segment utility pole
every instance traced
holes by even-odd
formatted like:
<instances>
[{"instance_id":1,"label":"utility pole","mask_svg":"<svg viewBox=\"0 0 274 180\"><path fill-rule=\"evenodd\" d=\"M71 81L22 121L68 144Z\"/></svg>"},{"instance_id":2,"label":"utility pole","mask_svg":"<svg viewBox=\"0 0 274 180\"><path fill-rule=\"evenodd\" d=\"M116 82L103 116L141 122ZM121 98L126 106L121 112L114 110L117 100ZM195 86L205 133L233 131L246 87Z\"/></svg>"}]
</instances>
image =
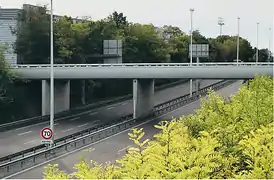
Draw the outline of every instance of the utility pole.
<instances>
[{"instance_id":1,"label":"utility pole","mask_svg":"<svg viewBox=\"0 0 274 180\"><path fill-rule=\"evenodd\" d=\"M237 25L238 23L237 28L238 26L237 31L237 59L236 57L237 61L237 66L239 62L239 44L240 30L240 17L237 17Z\"/></svg>"},{"instance_id":2,"label":"utility pole","mask_svg":"<svg viewBox=\"0 0 274 180\"><path fill-rule=\"evenodd\" d=\"M54 59L53 52L53 3L52 1L54 0L51 0L51 9L50 22L51 26L50 31L50 129L51 129L53 134L52 139L52 143L50 144L50 148L52 148L54 144L54 71L53 66L54 62L53 57Z\"/></svg>"},{"instance_id":3,"label":"utility pole","mask_svg":"<svg viewBox=\"0 0 274 180\"><path fill-rule=\"evenodd\" d=\"M269 28L269 48L268 46L269 52L269 56L268 59L270 63L271 60L271 42L272 32L272 28Z\"/></svg>"},{"instance_id":4,"label":"utility pole","mask_svg":"<svg viewBox=\"0 0 274 180\"><path fill-rule=\"evenodd\" d=\"M259 49L258 51L259 46L258 48L259 40L259 36L258 38L259 30L259 22L257 22L257 43L256 56L256 63L258 63Z\"/></svg>"},{"instance_id":5,"label":"utility pole","mask_svg":"<svg viewBox=\"0 0 274 180\"><path fill-rule=\"evenodd\" d=\"M219 17L218 24L220 27L220 36L222 36L222 26L226 25L225 24L223 18Z\"/></svg>"}]
</instances>

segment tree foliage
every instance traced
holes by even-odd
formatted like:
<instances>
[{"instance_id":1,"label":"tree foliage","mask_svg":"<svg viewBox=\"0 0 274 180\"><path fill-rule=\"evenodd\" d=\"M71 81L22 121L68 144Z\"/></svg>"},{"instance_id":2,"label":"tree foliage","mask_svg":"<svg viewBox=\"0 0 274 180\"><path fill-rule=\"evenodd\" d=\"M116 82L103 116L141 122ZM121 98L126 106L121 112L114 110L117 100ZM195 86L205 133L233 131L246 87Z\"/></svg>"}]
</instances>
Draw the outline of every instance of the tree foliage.
<instances>
[{"instance_id":1,"label":"tree foliage","mask_svg":"<svg viewBox=\"0 0 274 180\"><path fill-rule=\"evenodd\" d=\"M82 161L75 165L77 172L67 175L65 172L59 171L57 165L47 165L44 179L56 179L60 177L66 178L89 179L156 179L190 179L210 178L219 179L236 178L247 179L251 178L256 179L270 179L274 178L274 167L273 152L274 148L273 121L273 79L268 77L257 77L252 81L249 86L242 86L237 94L228 99L222 97L213 92L209 92L208 97L202 100L201 108L194 114L169 121L163 121L154 126L161 132L153 136L153 140L143 139L144 135L143 129L133 129L129 136L135 146L130 148L124 157L114 163L98 164L92 161L89 163Z\"/></svg>"},{"instance_id":2,"label":"tree foliage","mask_svg":"<svg viewBox=\"0 0 274 180\"><path fill-rule=\"evenodd\" d=\"M176 53L180 53L172 59L175 61L185 60L183 61L188 62L188 53L189 33L182 32L180 28L168 25L161 27L156 27L152 24L140 24L128 21L126 16L122 13L114 11L111 15L103 19L96 21L89 19L75 22L73 18L65 16L55 20L54 25L54 35L55 53L56 61L60 63L84 63L88 56L97 53L102 54L102 41L106 39L119 39L123 40L124 45L123 57L126 62L168 62L172 60L171 54ZM18 16L20 26L13 31L18 37L15 44L15 50L22 58L22 63L43 63L48 62L50 53L49 46L50 41L49 34L50 23L49 22L50 18L47 12L47 6L42 7L32 8L26 10L22 10ZM207 38L198 30L193 30L193 39L194 43L209 43L211 47L211 57L208 61L217 61L221 62L228 61L233 61L236 57L236 47L237 37L233 36L223 35L216 38ZM251 47L250 43L245 39L240 37L240 59L244 61L254 61L254 56L256 53L256 49ZM259 51L259 61L265 61L268 59L268 50L263 49Z\"/></svg>"},{"instance_id":3,"label":"tree foliage","mask_svg":"<svg viewBox=\"0 0 274 180\"><path fill-rule=\"evenodd\" d=\"M15 101L16 98L20 97L20 93L16 92L18 91L14 85L14 84L22 82L16 78L16 74L12 73L9 69L9 65L6 61L4 55L5 49L6 51L6 46L5 44L0 42L0 103L1 121L7 121L7 119L15 119L14 112L12 111L16 111L21 112L20 109L19 105L21 101Z\"/></svg>"}]
</instances>

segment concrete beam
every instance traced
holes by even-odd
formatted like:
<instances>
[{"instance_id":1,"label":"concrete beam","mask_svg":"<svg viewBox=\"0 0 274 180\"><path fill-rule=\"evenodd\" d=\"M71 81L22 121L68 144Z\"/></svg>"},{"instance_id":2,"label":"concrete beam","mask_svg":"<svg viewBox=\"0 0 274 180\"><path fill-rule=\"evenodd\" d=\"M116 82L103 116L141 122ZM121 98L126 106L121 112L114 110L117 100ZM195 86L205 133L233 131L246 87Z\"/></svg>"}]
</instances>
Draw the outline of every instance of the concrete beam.
<instances>
[{"instance_id":1,"label":"concrete beam","mask_svg":"<svg viewBox=\"0 0 274 180\"><path fill-rule=\"evenodd\" d=\"M108 67L55 67L54 74L55 79L121 79L173 79L177 78L182 79L247 79L254 78L255 75L262 75L262 74L273 77L273 66L223 66L209 67L205 66L193 67L165 67L158 66L160 67L116 67L111 65ZM50 79L50 67L42 67L40 68L23 68L13 69L13 72L17 73L19 78L28 79Z\"/></svg>"},{"instance_id":2,"label":"concrete beam","mask_svg":"<svg viewBox=\"0 0 274 180\"><path fill-rule=\"evenodd\" d=\"M54 86L54 113L56 113L68 110L70 109L70 81L68 80L62 81L58 80L60 81L55 81ZM50 81L46 80L42 80L42 115L49 115L50 111Z\"/></svg>"},{"instance_id":3,"label":"concrete beam","mask_svg":"<svg viewBox=\"0 0 274 180\"><path fill-rule=\"evenodd\" d=\"M148 115L153 111L154 105L154 79L134 79L133 82L133 109L134 113L133 114L134 118L143 117L147 116Z\"/></svg>"}]
</instances>

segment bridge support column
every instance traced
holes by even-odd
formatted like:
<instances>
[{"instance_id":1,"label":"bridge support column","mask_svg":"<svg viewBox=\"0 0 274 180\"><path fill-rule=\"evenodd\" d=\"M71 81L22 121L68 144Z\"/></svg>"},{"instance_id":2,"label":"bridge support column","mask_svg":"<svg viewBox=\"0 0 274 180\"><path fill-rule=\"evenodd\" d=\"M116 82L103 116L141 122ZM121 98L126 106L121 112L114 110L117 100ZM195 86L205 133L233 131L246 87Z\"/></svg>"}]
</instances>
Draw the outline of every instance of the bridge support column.
<instances>
[{"instance_id":1,"label":"bridge support column","mask_svg":"<svg viewBox=\"0 0 274 180\"><path fill-rule=\"evenodd\" d=\"M154 107L154 79L134 79L133 82L133 117L136 118L140 117L144 117L148 115L153 111Z\"/></svg>"},{"instance_id":2,"label":"bridge support column","mask_svg":"<svg viewBox=\"0 0 274 180\"><path fill-rule=\"evenodd\" d=\"M198 94L200 89L200 85L201 83L199 79L196 79L196 83L195 87L196 91L196 94Z\"/></svg>"},{"instance_id":3,"label":"bridge support column","mask_svg":"<svg viewBox=\"0 0 274 180\"><path fill-rule=\"evenodd\" d=\"M57 82L55 79L54 86L54 113L63 112L61 111L69 110L70 108L70 81L68 80L62 81L58 80ZM50 81L46 80L42 80L42 116L47 115L49 115L50 111Z\"/></svg>"}]
</instances>

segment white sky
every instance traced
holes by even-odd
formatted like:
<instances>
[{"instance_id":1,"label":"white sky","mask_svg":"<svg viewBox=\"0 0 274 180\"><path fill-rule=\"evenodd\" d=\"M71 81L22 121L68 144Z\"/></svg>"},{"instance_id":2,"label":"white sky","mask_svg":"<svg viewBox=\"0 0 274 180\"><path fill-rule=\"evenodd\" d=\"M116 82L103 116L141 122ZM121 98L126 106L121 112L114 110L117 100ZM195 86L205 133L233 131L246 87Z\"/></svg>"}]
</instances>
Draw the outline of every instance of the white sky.
<instances>
[{"instance_id":1,"label":"white sky","mask_svg":"<svg viewBox=\"0 0 274 180\"><path fill-rule=\"evenodd\" d=\"M72 17L90 16L95 20L97 20L107 16L115 10L118 12L122 12L127 16L129 21L144 23L152 23L157 26L168 25L179 26L182 30L186 32L190 30L190 15L189 8L194 8L195 10L193 16L193 27L200 30L206 37L215 37L219 34L218 17L224 17L225 25L223 28L223 34L236 35L237 33L237 17L241 17L240 28L240 35L248 39L254 47L256 44L256 23L259 22L259 48L268 48L269 44L269 39L271 39L271 49L273 49L273 26L274 0L168 0L134 0L136 1L127 0L53 0L54 10L54 14L74 16ZM35 5L40 4L49 4L51 0L0 0L0 5L3 8L21 8L23 3L31 4ZM271 38L269 28L272 27Z\"/></svg>"}]
</instances>

